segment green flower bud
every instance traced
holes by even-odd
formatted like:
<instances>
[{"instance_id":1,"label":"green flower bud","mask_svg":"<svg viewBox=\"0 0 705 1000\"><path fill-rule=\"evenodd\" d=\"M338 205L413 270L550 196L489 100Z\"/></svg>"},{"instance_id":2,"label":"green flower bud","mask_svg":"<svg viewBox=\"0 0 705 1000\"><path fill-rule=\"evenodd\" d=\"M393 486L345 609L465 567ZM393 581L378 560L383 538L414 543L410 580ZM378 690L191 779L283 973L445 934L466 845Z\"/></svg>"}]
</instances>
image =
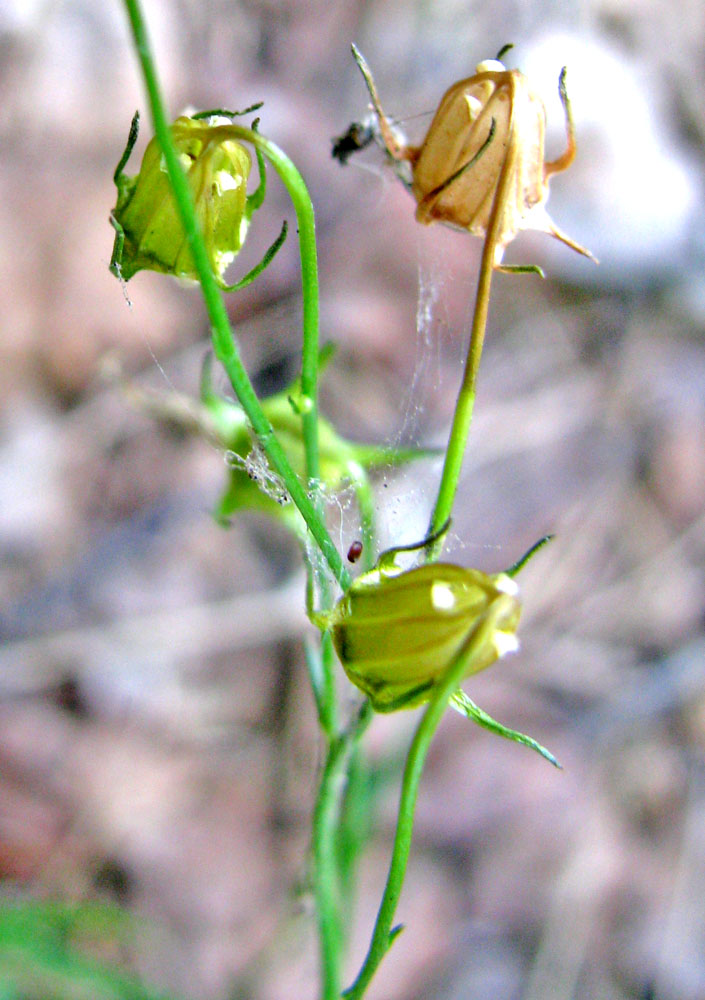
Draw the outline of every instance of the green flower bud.
<instances>
[{"instance_id":1,"label":"green flower bud","mask_svg":"<svg viewBox=\"0 0 705 1000\"><path fill-rule=\"evenodd\" d=\"M225 270L240 250L248 228L247 185L252 160L247 149L233 138L228 119L211 118L209 122L180 116L171 127L172 140L189 182L196 212L213 272L221 284ZM191 253L170 188L168 177L158 142L154 137L146 147L139 174L129 179L120 173L126 156L117 171L118 201L111 217L117 233L111 269L126 281L143 268L195 280L197 276Z\"/></svg>"},{"instance_id":2,"label":"green flower bud","mask_svg":"<svg viewBox=\"0 0 705 1000\"><path fill-rule=\"evenodd\" d=\"M434 687L462 650L470 644L466 676L486 668L503 655L518 648L516 632L520 614L517 583L504 573L492 575L446 563L432 563L402 572L385 553L374 569L359 576L331 611L316 616L317 625L329 629L338 655L349 679L369 697L375 710L383 713L413 707L428 700Z\"/></svg>"}]
</instances>

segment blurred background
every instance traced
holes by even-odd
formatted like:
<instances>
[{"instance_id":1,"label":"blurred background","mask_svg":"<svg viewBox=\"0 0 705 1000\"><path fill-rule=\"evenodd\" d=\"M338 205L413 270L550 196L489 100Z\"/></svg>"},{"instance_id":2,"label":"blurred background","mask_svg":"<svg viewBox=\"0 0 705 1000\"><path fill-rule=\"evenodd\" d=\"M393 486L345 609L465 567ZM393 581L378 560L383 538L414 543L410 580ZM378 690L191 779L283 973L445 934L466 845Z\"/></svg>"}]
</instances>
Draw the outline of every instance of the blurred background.
<instances>
[{"instance_id":1,"label":"blurred background","mask_svg":"<svg viewBox=\"0 0 705 1000\"><path fill-rule=\"evenodd\" d=\"M705 6L692 0L589 0L574 4L533 1L144 0L170 110L263 104L261 129L289 153L307 180L318 215L323 337L339 345L323 384L323 408L342 433L357 440L439 447L447 433L469 329L480 243L467 235L414 223L413 202L373 147L342 167L330 158L330 141L366 112L367 95L349 51L356 40L374 71L384 107L418 140L445 89L512 41L506 62L529 73L547 102L549 157L564 148L557 75L566 64L580 147L575 166L553 180L549 209L556 223L601 259L599 268L542 234L520 235L506 259L542 264L548 277L496 276L476 414L452 531L452 559L493 572L506 567L547 530L558 536L522 574L521 652L465 686L475 701L506 724L530 732L560 757L564 771L449 714L438 732L421 789L414 848L397 918L406 925L369 992L370 1000L547 1000L701 1000L705 995L705 638L705 390L702 108L705 104ZM209 329L197 291L144 271L124 290L110 274L112 177L135 108L147 110L120 3L0 0L0 316L0 995L17 1000L168 995L203 1000L313 997L317 963L307 873L308 829L321 754L303 659L303 580L299 554L287 534L261 517L246 514L225 531L210 516L224 482L223 456L210 445L152 417L133 401L142 389L197 394ZM228 301L244 357L263 393L281 389L296 375L300 333L297 245L293 235L261 280ZM366 740L373 825L351 928L350 976L364 954L388 864L401 763L416 713L376 718ZM429 460L403 472L383 469L377 480L382 543L417 541L425 531L439 468ZM257 261L292 211L273 174L268 195L232 279ZM80 931L44 905L48 900L124 909L131 918L101 936L93 919ZM90 979L91 962L122 969L127 979ZM355 532L349 515L339 531L344 548ZM150 129L146 125L130 167L135 172ZM64 964L46 957L60 938Z\"/></svg>"}]
</instances>

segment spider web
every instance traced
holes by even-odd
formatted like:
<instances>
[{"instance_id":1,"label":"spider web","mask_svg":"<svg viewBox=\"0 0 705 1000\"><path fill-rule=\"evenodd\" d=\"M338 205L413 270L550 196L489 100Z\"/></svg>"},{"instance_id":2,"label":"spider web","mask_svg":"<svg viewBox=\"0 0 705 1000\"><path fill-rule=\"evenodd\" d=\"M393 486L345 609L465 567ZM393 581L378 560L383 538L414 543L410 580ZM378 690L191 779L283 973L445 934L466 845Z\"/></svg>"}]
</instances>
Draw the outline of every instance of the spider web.
<instances>
[{"instance_id":1,"label":"spider web","mask_svg":"<svg viewBox=\"0 0 705 1000\"><path fill-rule=\"evenodd\" d=\"M382 547L421 540L425 536L438 486L449 427L447 405L439 405L439 400L456 397L466 353L474 298L475 271L469 254L465 273L451 266L450 255L457 252L457 242L446 233L438 237L420 226L417 235L417 293L413 375L403 398L400 423L387 443L392 448L410 447L439 449L438 456L383 470L382 489L378 490L377 509ZM460 320L454 319L449 304L450 298L458 296L463 302ZM448 543L454 547L463 543L451 530Z\"/></svg>"}]
</instances>

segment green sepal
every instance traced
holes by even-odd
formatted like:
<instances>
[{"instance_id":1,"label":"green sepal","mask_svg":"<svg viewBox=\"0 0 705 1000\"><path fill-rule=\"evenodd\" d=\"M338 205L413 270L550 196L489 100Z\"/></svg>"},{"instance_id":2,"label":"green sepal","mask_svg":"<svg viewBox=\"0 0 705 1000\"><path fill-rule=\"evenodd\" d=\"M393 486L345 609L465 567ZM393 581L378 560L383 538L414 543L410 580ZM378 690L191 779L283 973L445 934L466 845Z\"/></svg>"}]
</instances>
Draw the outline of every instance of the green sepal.
<instances>
[{"instance_id":1,"label":"green sepal","mask_svg":"<svg viewBox=\"0 0 705 1000\"><path fill-rule=\"evenodd\" d=\"M562 769L562 765L558 761L553 754L534 739L524 734L506 727L495 720L471 700L463 690L460 689L451 696L449 704L460 713L475 722L482 727L500 736L526 746L534 750L557 768Z\"/></svg>"},{"instance_id":2,"label":"green sepal","mask_svg":"<svg viewBox=\"0 0 705 1000\"><path fill-rule=\"evenodd\" d=\"M501 264L495 269L502 273L513 274L533 274L545 280L545 273L541 267L537 265L519 265Z\"/></svg>"},{"instance_id":3,"label":"green sepal","mask_svg":"<svg viewBox=\"0 0 705 1000\"><path fill-rule=\"evenodd\" d=\"M395 575L399 572L397 557L399 553L417 552L431 545L445 536L451 526L451 517L436 531L427 536L419 542L395 546L381 552L378 557L375 566L382 574Z\"/></svg>"},{"instance_id":4,"label":"green sepal","mask_svg":"<svg viewBox=\"0 0 705 1000\"><path fill-rule=\"evenodd\" d=\"M199 120L208 119L214 117L226 117L232 119L236 117L244 116L260 109L263 107L264 101L259 101L241 110L237 110L233 111L224 109L214 109L206 110L195 113L190 116L193 120Z\"/></svg>"},{"instance_id":5,"label":"green sepal","mask_svg":"<svg viewBox=\"0 0 705 1000\"><path fill-rule=\"evenodd\" d=\"M555 536L552 534L548 534L542 537L529 548L517 561L504 571L506 575L512 578L516 576L521 569L532 559L535 554L547 544L553 540Z\"/></svg>"}]
</instances>

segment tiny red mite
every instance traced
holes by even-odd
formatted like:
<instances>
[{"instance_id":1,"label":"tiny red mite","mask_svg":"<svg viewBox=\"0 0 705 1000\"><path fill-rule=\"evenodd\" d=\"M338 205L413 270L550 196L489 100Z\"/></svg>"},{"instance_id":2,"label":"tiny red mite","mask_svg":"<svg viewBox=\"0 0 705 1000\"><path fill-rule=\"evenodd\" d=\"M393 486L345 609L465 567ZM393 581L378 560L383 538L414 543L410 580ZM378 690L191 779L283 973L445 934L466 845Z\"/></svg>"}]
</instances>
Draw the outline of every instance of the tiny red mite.
<instances>
[{"instance_id":1,"label":"tiny red mite","mask_svg":"<svg viewBox=\"0 0 705 1000\"><path fill-rule=\"evenodd\" d=\"M361 555L363 550L363 545L361 541L356 540L351 543L347 553L347 558L350 563L354 563L357 562Z\"/></svg>"}]
</instances>

